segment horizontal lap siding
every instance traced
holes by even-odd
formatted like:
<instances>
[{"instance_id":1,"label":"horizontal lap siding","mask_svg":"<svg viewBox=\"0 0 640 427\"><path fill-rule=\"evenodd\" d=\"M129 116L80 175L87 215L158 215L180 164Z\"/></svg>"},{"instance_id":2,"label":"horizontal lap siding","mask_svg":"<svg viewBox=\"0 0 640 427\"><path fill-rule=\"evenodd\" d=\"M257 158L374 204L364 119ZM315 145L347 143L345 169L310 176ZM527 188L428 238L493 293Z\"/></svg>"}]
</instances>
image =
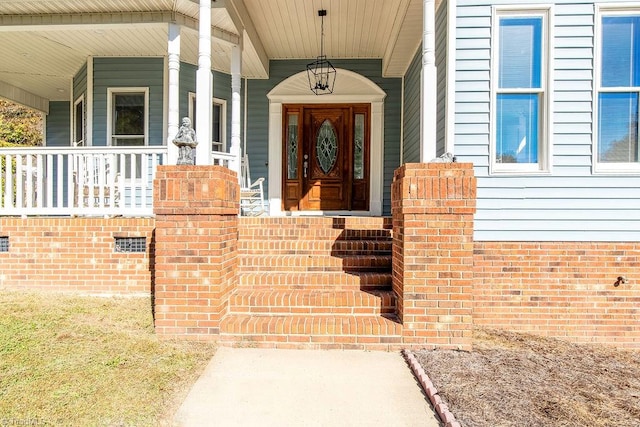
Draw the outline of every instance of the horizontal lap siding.
<instances>
[{"instance_id":1,"label":"horizontal lap siding","mask_svg":"<svg viewBox=\"0 0 640 427\"><path fill-rule=\"evenodd\" d=\"M70 145L70 115L69 102L65 101L51 101L49 104L49 113L46 117L46 146L57 147Z\"/></svg>"},{"instance_id":2,"label":"horizontal lap siding","mask_svg":"<svg viewBox=\"0 0 640 427\"><path fill-rule=\"evenodd\" d=\"M416 53L404 77L404 106L403 163L415 163L420 162L420 111L421 107L420 98L421 84L420 80L421 72L421 46Z\"/></svg>"},{"instance_id":3,"label":"horizontal lap siding","mask_svg":"<svg viewBox=\"0 0 640 427\"><path fill-rule=\"evenodd\" d=\"M267 94L278 84L287 78L305 69L309 60L271 60L270 65L269 79L261 80L252 80L248 82L247 150L250 159L251 177L268 177L268 165L269 105ZM401 78L382 78L382 65L380 60L331 60L332 64L337 68L347 69L366 77L378 85L387 94L384 103L384 175L383 214L390 214L390 189L394 170L399 166L400 150L401 106ZM280 185L266 182L266 189L267 193L269 185ZM279 151L282 147L271 147ZM341 76L338 70L337 79Z\"/></svg>"},{"instance_id":4,"label":"horizontal lap siding","mask_svg":"<svg viewBox=\"0 0 640 427\"><path fill-rule=\"evenodd\" d=\"M566 2L554 5L551 34L554 46L552 54L553 72L549 78L552 84L552 171L550 176L489 176L490 139L490 113L491 5L479 6L469 1L459 1L457 9L455 131L456 154L460 161L473 162L478 180L478 208L475 225L475 240L538 241L640 241L640 176L605 176L592 174L592 141L594 5L576 2Z\"/></svg>"},{"instance_id":5,"label":"horizontal lap siding","mask_svg":"<svg viewBox=\"0 0 640 427\"><path fill-rule=\"evenodd\" d=\"M113 58L94 58L94 74L93 78L94 90L93 109L94 113L93 146L107 146L107 89L119 87L149 87L149 110L148 143L152 146L165 145L163 134L164 84L164 58L142 58L117 57Z\"/></svg>"}]
</instances>

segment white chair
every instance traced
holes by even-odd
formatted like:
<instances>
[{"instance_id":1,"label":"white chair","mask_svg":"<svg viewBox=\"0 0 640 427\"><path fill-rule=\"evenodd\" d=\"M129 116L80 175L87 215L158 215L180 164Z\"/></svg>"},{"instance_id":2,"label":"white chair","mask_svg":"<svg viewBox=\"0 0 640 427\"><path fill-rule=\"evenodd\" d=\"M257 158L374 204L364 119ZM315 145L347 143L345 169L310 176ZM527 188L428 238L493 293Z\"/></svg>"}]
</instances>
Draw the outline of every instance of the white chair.
<instances>
[{"instance_id":1,"label":"white chair","mask_svg":"<svg viewBox=\"0 0 640 427\"><path fill-rule=\"evenodd\" d=\"M120 174L111 169L115 159L96 159L80 158L81 165L76 166L76 171L81 170L82 172L80 176L74 171L74 178L76 189L76 197L80 196L80 200L76 199L76 206L93 208L102 206L107 207L118 207L120 203L120 190L119 186Z\"/></svg>"},{"instance_id":2,"label":"white chair","mask_svg":"<svg viewBox=\"0 0 640 427\"><path fill-rule=\"evenodd\" d=\"M240 191L240 206L241 214L245 216L259 216L265 213L264 196L263 186L264 178L262 177L252 182L250 174L248 157L246 154L242 157L241 164Z\"/></svg>"}]
</instances>

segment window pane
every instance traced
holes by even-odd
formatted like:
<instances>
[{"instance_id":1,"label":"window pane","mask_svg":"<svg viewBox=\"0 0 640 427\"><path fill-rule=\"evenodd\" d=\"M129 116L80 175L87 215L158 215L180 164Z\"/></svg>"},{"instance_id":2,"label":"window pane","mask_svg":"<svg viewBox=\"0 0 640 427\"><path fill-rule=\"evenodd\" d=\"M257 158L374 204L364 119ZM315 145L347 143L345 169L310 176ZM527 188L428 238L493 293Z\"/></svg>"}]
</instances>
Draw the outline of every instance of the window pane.
<instances>
[{"instance_id":1,"label":"window pane","mask_svg":"<svg viewBox=\"0 0 640 427\"><path fill-rule=\"evenodd\" d=\"M317 160L320 167L325 174L328 174L333 168L335 166L338 155L338 144L336 131L331 122L327 119L322 124L318 130L316 140L316 148Z\"/></svg>"},{"instance_id":2,"label":"window pane","mask_svg":"<svg viewBox=\"0 0 640 427\"><path fill-rule=\"evenodd\" d=\"M114 94L113 97L114 112L113 135L144 135L144 117L145 109L144 102L145 98L144 94Z\"/></svg>"},{"instance_id":3,"label":"window pane","mask_svg":"<svg viewBox=\"0 0 640 427\"><path fill-rule=\"evenodd\" d=\"M215 142L222 143L221 122L221 113L222 109L220 104L215 103L213 104L212 119L213 123L212 134L212 140Z\"/></svg>"},{"instance_id":4,"label":"window pane","mask_svg":"<svg viewBox=\"0 0 640 427\"><path fill-rule=\"evenodd\" d=\"M287 135L287 175L288 179L297 179L298 171L298 114L288 114Z\"/></svg>"},{"instance_id":5,"label":"window pane","mask_svg":"<svg viewBox=\"0 0 640 427\"><path fill-rule=\"evenodd\" d=\"M84 102L78 102L75 107L75 127L74 133L75 131L74 139L77 145L84 145Z\"/></svg>"},{"instance_id":6,"label":"window pane","mask_svg":"<svg viewBox=\"0 0 640 427\"><path fill-rule=\"evenodd\" d=\"M497 112L496 163L538 163L539 112L539 94L499 94L497 98Z\"/></svg>"},{"instance_id":7,"label":"window pane","mask_svg":"<svg viewBox=\"0 0 640 427\"><path fill-rule=\"evenodd\" d=\"M499 88L541 88L542 28L542 17L510 17L508 18L500 18L499 74Z\"/></svg>"},{"instance_id":8,"label":"window pane","mask_svg":"<svg viewBox=\"0 0 640 427\"><path fill-rule=\"evenodd\" d=\"M365 114L355 114L354 145L354 179L364 179L364 124Z\"/></svg>"},{"instance_id":9,"label":"window pane","mask_svg":"<svg viewBox=\"0 0 640 427\"><path fill-rule=\"evenodd\" d=\"M600 93L598 103L598 139L599 143L598 152L598 160L602 162L638 162L638 93Z\"/></svg>"},{"instance_id":10,"label":"window pane","mask_svg":"<svg viewBox=\"0 0 640 427\"><path fill-rule=\"evenodd\" d=\"M603 17L602 42L602 87L628 87L640 85L640 38L638 34L640 27L640 17Z\"/></svg>"}]
</instances>

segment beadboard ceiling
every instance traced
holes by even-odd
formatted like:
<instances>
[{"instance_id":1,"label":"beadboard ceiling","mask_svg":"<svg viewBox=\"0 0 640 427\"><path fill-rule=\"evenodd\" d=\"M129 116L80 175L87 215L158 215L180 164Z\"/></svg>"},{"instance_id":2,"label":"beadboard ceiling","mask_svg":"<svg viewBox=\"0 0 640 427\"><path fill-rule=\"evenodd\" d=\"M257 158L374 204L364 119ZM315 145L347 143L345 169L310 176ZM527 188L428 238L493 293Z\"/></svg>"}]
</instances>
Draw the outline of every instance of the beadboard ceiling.
<instances>
[{"instance_id":1,"label":"beadboard ceiling","mask_svg":"<svg viewBox=\"0 0 640 427\"><path fill-rule=\"evenodd\" d=\"M89 56L166 56L167 48L168 21L181 24L181 60L197 65L199 0L0 0L0 86L18 89L48 100L68 100L72 76L83 66ZM213 69L230 72L231 46L243 37L243 76L250 78L268 78L268 59L313 59L320 54L321 19L318 15L318 9L328 10L324 22L324 52L331 59L373 58L382 59L384 76L402 76L420 43L422 35L422 0L213 0L212 5L212 24L213 28L212 59Z\"/></svg>"}]
</instances>

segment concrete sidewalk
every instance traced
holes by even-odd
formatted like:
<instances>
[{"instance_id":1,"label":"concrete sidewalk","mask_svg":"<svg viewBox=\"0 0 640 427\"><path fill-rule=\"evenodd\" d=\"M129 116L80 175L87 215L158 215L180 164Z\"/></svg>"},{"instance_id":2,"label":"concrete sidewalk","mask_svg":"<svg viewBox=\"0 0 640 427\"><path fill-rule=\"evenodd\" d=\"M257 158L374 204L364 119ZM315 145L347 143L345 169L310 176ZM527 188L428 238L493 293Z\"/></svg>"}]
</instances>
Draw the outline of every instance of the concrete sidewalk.
<instances>
[{"instance_id":1,"label":"concrete sidewalk","mask_svg":"<svg viewBox=\"0 0 640 427\"><path fill-rule=\"evenodd\" d=\"M440 427L440 423L401 354L396 353L329 350L303 350L247 349L220 347L201 377L190 392L174 418L174 425L179 426L402 426Z\"/></svg>"}]
</instances>

